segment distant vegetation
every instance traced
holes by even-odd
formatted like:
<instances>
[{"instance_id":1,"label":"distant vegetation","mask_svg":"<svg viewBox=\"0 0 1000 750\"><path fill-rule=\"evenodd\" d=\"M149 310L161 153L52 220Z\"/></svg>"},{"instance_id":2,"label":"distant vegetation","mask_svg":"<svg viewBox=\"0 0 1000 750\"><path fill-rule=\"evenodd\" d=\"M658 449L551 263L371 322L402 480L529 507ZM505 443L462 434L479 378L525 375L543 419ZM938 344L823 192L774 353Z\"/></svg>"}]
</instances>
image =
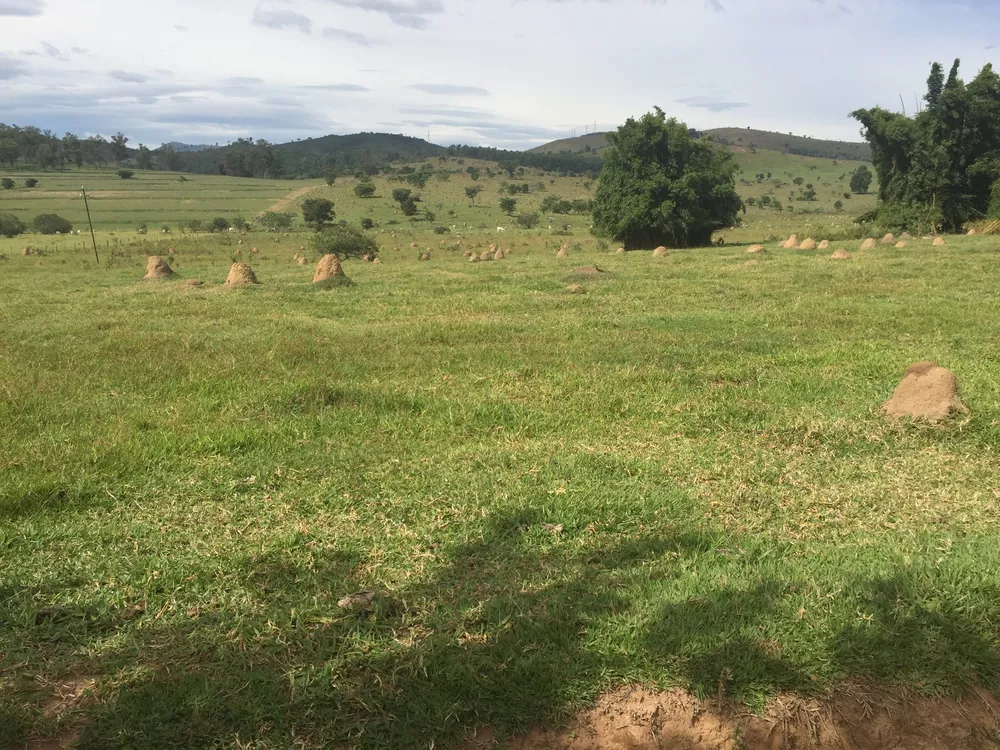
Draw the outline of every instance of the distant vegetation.
<instances>
[{"instance_id":1,"label":"distant vegetation","mask_svg":"<svg viewBox=\"0 0 1000 750\"><path fill-rule=\"evenodd\" d=\"M861 124L872 149L874 166L879 179L880 206L868 217L889 228L924 232L932 229L959 230L968 221L984 218L1000 218L1000 78L988 63L968 86L959 78L959 60L955 60L946 81L941 64L933 63L927 86L926 108L913 117L888 111L879 107L858 110L852 114Z\"/></svg>"}]
</instances>

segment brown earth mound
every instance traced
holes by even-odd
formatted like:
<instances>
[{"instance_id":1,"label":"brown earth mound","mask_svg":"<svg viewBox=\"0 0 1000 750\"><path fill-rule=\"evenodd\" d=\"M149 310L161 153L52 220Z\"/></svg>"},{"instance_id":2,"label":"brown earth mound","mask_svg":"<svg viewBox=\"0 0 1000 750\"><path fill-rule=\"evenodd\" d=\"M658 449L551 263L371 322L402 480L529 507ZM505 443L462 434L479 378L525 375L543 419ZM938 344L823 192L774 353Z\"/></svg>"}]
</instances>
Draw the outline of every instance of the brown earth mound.
<instances>
[{"instance_id":1,"label":"brown earth mound","mask_svg":"<svg viewBox=\"0 0 1000 750\"><path fill-rule=\"evenodd\" d=\"M829 248L831 244L828 240L824 240L819 243L818 249L823 250L829 249Z\"/></svg>"},{"instance_id":2,"label":"brown earth mound","mask_svg":"<svg viewBox=\"0 0 1000 750\"><path fill-rule=\"evenodd\" d=\"M876 246L876 241L872 238L867 238L862 244L860 249L865 250L874 249Z\"/></svg>"},{"instance_id":3,"label":"brown earth mound","mask_svg":"<svg viewBox=\"0 0 1000 750\"><path fill-rule=\"evenodd\" d=\"M811 748L817 750L993 750L1000 723L1000 703L983 688L961 701L944 698L910 699L885 691L847 685L825 698L808 700L788 695L778 696L759 717L739 707L717 700L700 700L678 689L658 693L628 686L600 698L594 708L578 716L562 729L534 730L506 744L507 750L791 750ZM480 730L464 744L467 750L480 750L496 747L489 728Z\"/></svg>"},{"instance_id":4,"label":"brown earth mound","mask_svg":"<svg viewBox=\"0 0 1000 750\"><path fill-rule=\"evenodd\" d=\"M574 270L574 274L578 275L594 277L605 274L606 272L598 267L594 266L578 267Z\"/></svg>"},{"instance_id":5,"label":"brown earth mound","mask_svg":"<svg viewBox=\"0 0 1000 750\"><path fill-rule=\"evenodd\" d=\"M578 284L574 284L566 287L566 291L575 294L585 294L586 290L582 286Z\"/></svg>"},{"instance_id":6,"label":"brown earth mound","mask_svg":"<svg viewBox=\"0 0 1000 750\"><path fill-rule=\"evenodd\" d=\"M796 234L792 234L789 239L785 241L782 245L783 248L788 249L796 249L798 246L798 239Z\"/></svg>"},{"instance_id":7,"label":"brown earth mound","mask_svg":"<svg viewBox=\"0 0 1000 750\"><path fill-rule=\"evenodd\" d=\"M891 417L899 418L906 417L933 422L940 421L953 412L969 412L957 394L957 380L953 373L933 362L919 362L910 366L904 377L895 390L891 398L883 405L882 410Z\"/></svg>"},{"instance_id":8,"label":"brown earth mound","mask_svg":"<svg viewBox=\"0 0 1000 750\"><path fill-rule=\"evenodd\" d=\"M158 280L171 278L174 274L168 263L159 256L149 256L147 263L146 272L144 279L149 280Z\"/></svg>"},{"instance_id":9,"label":"brown earth mound","mask_svg":"<svg viewBox=\"0 0 1000 750\"><path fill-rule=\"evenodd\" d=\"M798 249L803 250L816 250L817 246L816 242L812 238L808 238L799 245Z\"/></svg>"},{"instance_id":10,"label":"brown earth mound","mask_svg":"<svg viewBox=\"0 0 1000 750\"><path fill-rule=\"evenodd\" d=\"M894 244L896 240L895 236L891 233L888 233L882 238L881 243L887 245Z\"/></svg>"},{"instance_id":11,"label":"brown earth mound","mask_svg":"<svg viewBox=\"0 0 1000 750\"><path fill-rule=\"evenodd\" d=\"M308 265L308 261L307 259L303 257L299 257L297 261L298 265Z\"/></svg>"},{"instance_id":12,"label":"brown earth mound","mask_svg":"<svg viewBox=\"0 0 1000 750\"><path fill-rule=\"evenodd\" d=\"M557 252L556 257L558 259L564 259L568 258L567 248L563 247Z\"/></svg>"},{"instance_id":13,"label":"brown earth mound","mask_svg":"<svg viewBox=\"0 0 1000 750\"><path fill-rule=\"evenodd\" d=\"M831 256L831 258L836 259L849 259L851 256L849 252L842 248L838 248Z\"/></svg>"},{"instance_id":14,"label":"brown earth mound","mask_svg":"<svg viewBox=\"0 0 1000 750\"><path fill-rule=\"evenodd\" d=\"M479 261L483 262L492 260L493 256L491 252L487 250L482 252L479 256Z\"/></svg>"},{"instance_id":15,"label":"brown earth mound","mask_svg":"<svg viewBox=\"0 0 1000 750\"><path fill-rule=\"evenodd\" d=\"M189 279L184 282L186 286L193 287L199 287L204 285L204 281L193 279Z\"/></svg>"},{"instance_id":16,"label":"brown earth mound","mask_svg":"<svg viewBox=\"0 0 1000 750\"><path fill-rule=\"evenodd\" d=\"M379 265L383 263L381 259L377 256L373 259L372 264L375 265Z\"/></svg>"},{"instance_id":17,"label":"brown earth mound","mask_svg":"<svg viewBox=\"0 0 1000 750\"><path fill-rule=\"evenodd\" d=\"M320 283L336 277L345 277L341 262L339 258L336 254L325 254L317 264L314 276L313 283Z\"/></svg>"},{"instance_id":18,"label":"brown earth mound","mask_svg":"<svg viewBox=\"0 0 1000 750\"><path fill-rule=\"evenodd\" d=\"M936 237L933 242L934 247L935 246L945 246L946 242L943 237Z\"/></svg>"},{"instance_id":19,"label":"brown earth mound","mask_svg":"<svg viewBox=\"0 0 1000 750\"><path fill-rule=\"evenodd\" d=\"M669 255L667 248L663 246L658 246L653 252L653 257L656 258L661 257L665 257Z\"/></svg>"},{"instance_id":20,"label":"brown earth mound","mask_svg":"<svg viewBox=\"0 0 1000 750\"><path fill-rule=\"evenodd\" d=\"M624 255L626 252L624 247L619 247L616 252L616 254L620 255Z\"/></svg>"},{"instance_id":21,"label":"brown earth mound","mask_svg":"<svg viewBox=\"0 0 1000 750\"><path fill-rule=\"evenodd\" d=\"M431 256L429 252L421 252L418 258L418 261L429 261L431 260Z\"/></svg>"},{"instance_id":22,"label":"brown earth mound","mask_svg":"<svg viewBox=\"0 0 1000 750\"><path fill-rule=\"evenodd\" d=\"M251 267L243 263L234 263L229 273L224 286L228 288L260 284Z\"/></svg>"},{"instance_id":23,"label":"brown earth mound","mask_svg":"<svg viewBox=\"0 0 1000 750\"><path fill-rule=\"evenodd\" d=\"M478 254L472 253L469 257L469 261L473 263L477 263L480 262L480 257Z\"/></svg>"},{"instance_id":24,"label":"brown earth mound","mask_svg":"<svg viewBox=\"0 0 1000 750\"><path fill-rule=\"evenodd\" d=\"M896 249L897 248L906 248L908 245L907 241L901 240L895 244Z\"/></svg>"},{"instance_id":25,"label":"brown earth mound","mask_svg":"<svg viewBox=\"0 0 1000 750\"><path fill-rule=\"evenodd\" d=\"M975 236L977 233L977 231L973 228L968 231L968 236Z\"/></svg>"},{"instance_id":26,"label":"brown earth mound","mask_svg":"<svg viewBox=\"0 0 1000 750\"><path fill-rule=\"evenodd\" d=\"M493 259L498 261L504 259L505 255L503 250L498 249L493 255Z\"/></svg>"},{"instance_id":27,"label":"brown earth mound","mask_svg":"<svg viewBox=\"0 0 1000 750\"><path fill-rule=\"evenodd\" d=\"M467 250L466 249L463 253L463 257L469 258L472 253L470 252L472 251Z\"/></svg>"},{"instance_id":28,"label":"brown earth mound","mask_svg":"<svg viewBox=\"0 0 1000 750\"><path fill-rule=\"evenodd\" d=\"M748 254L755 254L764 253L766 250L764 246L759 244L754 244L749 247L747 251Z\"/></svg>"}]
</instances>

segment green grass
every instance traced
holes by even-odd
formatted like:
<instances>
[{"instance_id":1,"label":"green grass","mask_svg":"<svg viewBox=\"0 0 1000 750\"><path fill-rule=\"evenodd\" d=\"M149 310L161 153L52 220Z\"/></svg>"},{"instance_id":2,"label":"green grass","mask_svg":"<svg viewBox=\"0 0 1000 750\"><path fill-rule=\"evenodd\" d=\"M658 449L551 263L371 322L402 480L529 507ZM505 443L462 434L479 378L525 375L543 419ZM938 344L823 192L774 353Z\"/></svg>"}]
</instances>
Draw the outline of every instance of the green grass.
<instances>
[{"instance_id":1,"label":"green grass","mask_svg":"<svg viewBox=\"0 0 1000 750\"><path fill-rule=\"evenodd\" d=\"M291 263L306 235L221 236L101 234L102 264L96 267L82 238L0 240L0 588L0 747L79 730L79 747L450 747L472 726L491 723L502 736L563 717L614 684L633 681L730 695L758 707L778 690L814 695L849 677L931 693L959 693L976 683L1000 689L1000 564L997 493L999 300L994 280L1000 256L993 238L950 238L946 247L879 248L836 263L825 253L776 249L748 265L744 246L674 252L660 263L645 253L605 254L579 225L568 238L510 231L503 239L515 252L502 262L468 264L452 235L443 249L426 223L390 225L390 200L354 201L348 180L328 190L345 219L376 215L384 264L344 263L354 286L315 291L310 268ZM938 427L889 423L877 410L912 361L933 359L956 372L970 415ZM498 209L466 206L457 176L423 192L457 213L451 223L489 226L464 233L463 247L481 249L494 238ZM221 287L234 252L249 249L261 287L226 292ZM146 252L163 252L177 251L178 282L141 283ZM95 680L94 691L61 712L51 709L52 695L73 678ZM372 612L346 613L336 601L366 586L381 592ZM418 263L409 241L434 248L432 263ZM568 180L549 189L571 198L583 183ZM597 264L610 274L578 277L572 269ZM562 241L574 243L569 262L553 258ZM39 259L19 254L29 241L46 249Z\"/></svg>"}]
</instances>

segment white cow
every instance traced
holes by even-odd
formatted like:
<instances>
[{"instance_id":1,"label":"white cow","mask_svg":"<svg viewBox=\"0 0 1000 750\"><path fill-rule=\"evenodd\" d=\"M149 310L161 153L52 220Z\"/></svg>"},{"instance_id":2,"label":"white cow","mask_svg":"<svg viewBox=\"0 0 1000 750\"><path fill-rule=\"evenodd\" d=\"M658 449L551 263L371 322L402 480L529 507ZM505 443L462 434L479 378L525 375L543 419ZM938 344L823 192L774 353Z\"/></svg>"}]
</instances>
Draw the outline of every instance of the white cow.
<instances>
[{"instance_id":1,"label":"white cow","mask_svg":"<svg viewBox=\"0 0 1000 750\"><path fill-rule=\"evenodd\" d=\"M496 228L497 233L502 233L506 231L504 227L497 227L497 230Z\"/></svg>"}]
</instances>

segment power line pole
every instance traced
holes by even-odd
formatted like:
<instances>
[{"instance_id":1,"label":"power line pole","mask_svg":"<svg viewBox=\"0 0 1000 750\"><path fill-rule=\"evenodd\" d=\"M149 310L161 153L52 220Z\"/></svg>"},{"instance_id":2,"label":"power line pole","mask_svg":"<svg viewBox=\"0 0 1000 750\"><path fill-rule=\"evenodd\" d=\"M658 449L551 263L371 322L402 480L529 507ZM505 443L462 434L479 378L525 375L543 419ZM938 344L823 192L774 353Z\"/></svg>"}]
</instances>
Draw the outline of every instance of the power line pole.
<instances>
[{"instance_id":1,"label":"power line pole","mask_svg":"<svg viewBox=\"0 0 1000 750\"><path fill-rule=\"evenodd\" d=\"M88 222L90 229L95 257L98 267L100 263L96 242L96 238L93 227L91 216L89 209L89 204L85 188L81 187L82 192L85 203L86 211L88 218Z\"/></svg>"}]
</instances>

